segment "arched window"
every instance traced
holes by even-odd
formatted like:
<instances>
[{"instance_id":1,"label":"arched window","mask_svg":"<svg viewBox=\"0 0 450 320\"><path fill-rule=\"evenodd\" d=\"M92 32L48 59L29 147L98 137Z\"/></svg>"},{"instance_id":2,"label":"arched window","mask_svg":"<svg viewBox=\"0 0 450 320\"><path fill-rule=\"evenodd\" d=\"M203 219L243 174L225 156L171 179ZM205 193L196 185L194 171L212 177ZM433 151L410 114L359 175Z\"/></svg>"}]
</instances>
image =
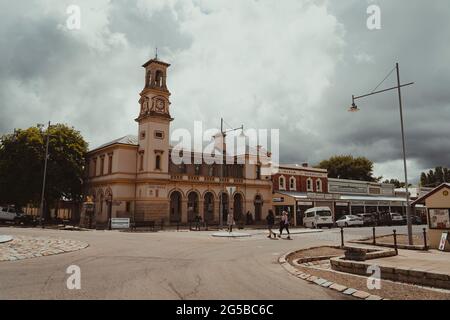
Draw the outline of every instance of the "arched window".
<instances>
[{"instance_id":1,"label":"arched window","mask_svg":"<svg viewBox=\"0 0 450 320\"><path fill-rule=\"evenodd\" d=\"M295 177L291 177L290 180L289 186L290 184L290 190L296 190L296 181Z\"/></svg>"},{"instance_id":2,"label":"arched window","mask_svg":"<svg viewBox=\"0 0 450 320\"><path fill-rule=\"evenodd\" d=\"M284 176L280 176L279 179L279 188L280 190L284 190L286 189L285 180Z\"/></svg>"},{"instance_id":3,"label":"arched window","mask_svg":"<svg viewBox=\"0 0 450 320\"><path fill-rule=\"evenodd\" d=\"M148 87L151 83L151 71L148 71L146 77L146 87Z\"/></svg>"},{"instance_id":4,"label":"arched window","mask_svg":"<svg viewBox=\"0 0 450 320\"><path fill-rule=\"evenodd\" d=\"M316 182L316 191L318 192L322 192L322 183L321 179L317 179Z\"/></svg>"},{"instance_id":5,"label":"arched window","mask_svg":"<svg viewBox=\"0 0 450 320\"><path fill-rule=\"evenodd\" d=\"M307 191L313 191L313 182L311 178L308 178L307 181Z\"/></svg>"},{"instance_id":6,"label":"arched window","mask_svg":"<svg viewBox=\"0 0 450 320\"><path fill-rule=\"evenodd\" d=\"M161 157L160 155L156 155L155 162L155 169L157 170L161 170Z\"/></svg>"}]
</instances>

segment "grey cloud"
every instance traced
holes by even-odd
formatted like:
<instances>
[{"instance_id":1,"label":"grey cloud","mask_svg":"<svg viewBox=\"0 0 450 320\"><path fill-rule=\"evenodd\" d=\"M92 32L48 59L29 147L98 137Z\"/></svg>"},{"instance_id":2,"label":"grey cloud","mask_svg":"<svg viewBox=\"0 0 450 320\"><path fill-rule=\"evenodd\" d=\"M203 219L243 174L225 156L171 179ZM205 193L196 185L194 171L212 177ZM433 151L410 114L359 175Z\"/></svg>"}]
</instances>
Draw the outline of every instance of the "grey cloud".
<instances>
[{"instance_id":1,"label":"grey cloud","mask_svg":"<svg viewBox=\"0 0 450 320\"><path fill-rule=\"evenodd\" d=\"M193 120L202 119L206 126L217 127L221 116L231 123L248 127L280 128L282 161L315 163L334 154L350 153L369 157L381 166L402 159L397 96L394 92L357 101L362 111L356 115L345 112L351 102L351 95L370 92L394 65L399 61L403 82L416 81L415 86L403 89L408 155L417 171L410 174L416 179L418 171L439 165L450 165L450 89L450 65L447 60L450 55L450 8L447 0L424 2L419 0L377 1L382 11L382 30L370 32L366 27L366 8L370 2L355 0L327 1L327 12L338 20L335 26L330 20L314 22L314 17L325 18L323 13L299 14L299 19L312 19L310 23L318 38L295 25L298 21L286 19L287 26L282 23L286 12L269 9L270 19L263 20L267 12L258 8L272 5L270 1L257 3L257 7L242 3L242 17L237 14L238 4L223 3L228 9L220 12L218 2L168 2L149 11L143 7L152 8L152 3L131 0L107 2L93 9L99 2L72 1L80 4L90 19L102 21L106 14L106 23L96 32L67 33L56 26L65 21L65 6L71 2L61 2L53 9L38 1L19 1L0 4L0 57L2 61L0 76L0 133L10 132L14 127L24 127L48 120L71 123L82 132L93 146L137 130L133 120L138 110L138 94L143 84L143 72L140 65L152 56L155 46L160 47L160 56L172 64L168 81L172 92L173 127L191 128ZM309 9L287 1L277 5L303 11ZM387 177L401 177L402 172L382 172ZM394 74L382 87L396 84ZM92 37L103 44L103 49L95 48ZM243 17L251 17L246 25L238 25ZM314 95L316 88L320 95L316 102Z\"/></svg>"}]
</instances>

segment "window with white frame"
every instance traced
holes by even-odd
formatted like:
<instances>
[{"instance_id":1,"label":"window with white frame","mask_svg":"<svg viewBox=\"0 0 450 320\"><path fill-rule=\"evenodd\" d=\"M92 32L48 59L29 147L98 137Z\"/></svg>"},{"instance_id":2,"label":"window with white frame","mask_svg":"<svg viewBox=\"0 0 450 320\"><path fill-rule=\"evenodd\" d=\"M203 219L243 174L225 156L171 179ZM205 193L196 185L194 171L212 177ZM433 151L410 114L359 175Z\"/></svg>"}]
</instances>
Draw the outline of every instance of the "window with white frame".
<instances>
[{"instance_id":1,"label":"window with white frame","mask_svg":"<svg viewBox=\"0 0 450 320\"><path fill-rule=\"evenodd\" d=\"M286 188L285 182L285 178L284 176L280 176L279 179L279 189L281 190L285 190Z\"/></svg>"},{"instance_id":2,"label":"window with white frame","mask_svg":"<svg viewBox=\"0 0 450 320\"><path fill-rule=\"evenodd\" d=\"M290 190L296 190L296 181L295 177L290 177L290 181L289 186L290 184Z\"/></svg>"},{"instance_id":3,"label":"window with white frame","mask_svg":"<svg viewBox=\"0 0 450 320\"><path fill-rule=\"evenodd\" d=\"M316 182L316 191L318 192L322 192L322 183L321 179L317 179Z\"/></svg>"},{"instance_id":4,"label":"window with white frame","mask_svg":"<svg viewBox=\"0 0 450 320\"><path fill-rule=\"evenodd\" d=\"M307 181L307 191L313 191L313 182L311 178L308 178Z\"/></svg>"}]
</instances>

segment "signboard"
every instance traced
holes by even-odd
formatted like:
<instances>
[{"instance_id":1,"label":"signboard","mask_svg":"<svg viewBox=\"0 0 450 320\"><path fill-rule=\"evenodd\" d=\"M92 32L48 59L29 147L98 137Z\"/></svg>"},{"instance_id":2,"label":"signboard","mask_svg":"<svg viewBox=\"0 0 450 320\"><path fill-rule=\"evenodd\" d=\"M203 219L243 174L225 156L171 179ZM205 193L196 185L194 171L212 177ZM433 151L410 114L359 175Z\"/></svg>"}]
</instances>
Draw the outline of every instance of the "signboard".
<instances>
[{"instance_id":1,"label":"signboard","mask_svg":"<svg viewBox=\"0 0 450 320\"><path fill-rule=\"evenodd\" d=\"M347 207L348 205L348 203L344 202L336 202L336 206L343 206Z\"/></svg>"},{"instance_id":2,"label":"signboard","mask_svg":"<svg viewBox=\"0 0 450 320\"><path fill-rule=\"evenodd\" d=\"M430 220L429 224L430 228L437 229L446 229L450 228L450 222L449 209L429 209L429 216Z\"/></svg>"},{"instance_id":3,"label":"signboard","mask_svg":"<svg viewBox=\"0 0 450 320\"><path fill-rule=\"evenodd\" d=\"M313 202L307 202L301 201L297 201L297 206L313 206Z\"/></svg>"},{"instance_id":4,"label":"signboard","mask_svg":"<svg viewBox=\"0 0 450 320\"><path fill-rule=\"evenodd\" d=\"M111 228L114 229L126 229L130 228L130 218L112 218L111 221Z\"/></svg>"},{"instance_id":5,"label":"signboard","mask_svg":"<svg viewBox=\"0 0 450 320\"><path fill-rule=\"evenodd\" d=\"M274 202L284 202L284 198L282 197L278 198L274 198L273 197L272 202L276 203Z\"/></svg>"},{"instance_id":6,"label":"signboard","mask_svg":"<svg viewBox=\"0 0 450 320\"><path fill-rule=\"evenodd\" d=\"M440 244L439 245L439 249L440 251L444 251L445 249L446 244L448 237L448 232L443 232L441 238Z\"/></svg>"}]
</instances>

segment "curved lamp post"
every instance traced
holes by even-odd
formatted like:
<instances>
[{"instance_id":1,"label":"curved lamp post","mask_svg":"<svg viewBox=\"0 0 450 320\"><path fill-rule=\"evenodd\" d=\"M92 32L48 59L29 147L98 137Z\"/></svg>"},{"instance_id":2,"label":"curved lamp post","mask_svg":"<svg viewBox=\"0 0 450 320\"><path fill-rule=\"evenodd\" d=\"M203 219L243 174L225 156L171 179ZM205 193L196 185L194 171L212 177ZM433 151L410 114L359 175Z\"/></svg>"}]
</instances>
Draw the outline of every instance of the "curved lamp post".
<instances>
[{"instance_id":1,"label":"curved lamp post","mask_svg":"<svg viewBox=\"0 0 450 320\"><path fill-rule=\"evenodd\" d=\"M352 95L352 104L348 111L351 112L356 112L360 110L356 104L355 100L367 97L373 95L393 90L398 90L399 106L400 115L401 131L402 143L403 157L403 161L405 181L406 197L406 214L407 218L408 238L409 244L413 246L412 229L412 223L410 201L410 196L408 186L408 179L407 170L406 155L405 136L404 131L403 112L402 103L401 88L407 86L413 85L415 83L413 82L405 84L400 84L400 78L399 65L400 64L396 63L397 82L397 86L379 91L375 91L368 94L358 96Z\"/></svg>"}]
</instances>

